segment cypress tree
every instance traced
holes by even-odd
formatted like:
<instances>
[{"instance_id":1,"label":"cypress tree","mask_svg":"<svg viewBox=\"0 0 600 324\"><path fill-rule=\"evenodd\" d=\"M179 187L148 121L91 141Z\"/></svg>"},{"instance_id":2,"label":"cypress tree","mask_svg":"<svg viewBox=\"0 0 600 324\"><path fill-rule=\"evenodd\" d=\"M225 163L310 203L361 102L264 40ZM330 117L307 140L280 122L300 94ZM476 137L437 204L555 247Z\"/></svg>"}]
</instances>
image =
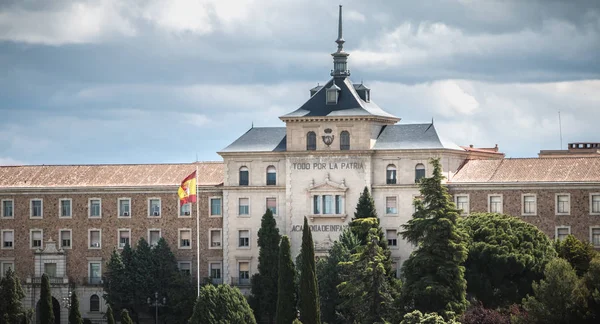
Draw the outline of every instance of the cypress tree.
<instances>
[{"instance_id":1,"label":"cypress tree","mask_svg":"<svg viewBox=\"0 0 600 324\"><path fill-rule=\"evenodd\" d=\"M370 194L368 189L369 188L365 186L363 191L359 199L354 216L353 221L354 219L369 218L376 218L378 217L375 206L374 200Z\"/></svg>"},{"instance_id":2,"label":"cypress tree","mask_svg":"<svg viewBox=\"0 0 600 324\"><path fill-rule=\"evenodd\" d=\"M76 294L74 290L70 297L69 319L68 320L69 324L82 324L83 322L82 316L81 316L79 308L79 302Z\"/></svg>"},{"instance_id":3,"label":"cypress tree","mask_svg":"<svg viewBox=\"0 0 600 324\"><path fill-rule=\"evenodd\" d=\"M41 324L54 324L55 318L53 311L53 306L49 280L48 276L44 273L42 276L41 281L40 307L39 309L41 314L40 316L41 320Z\"/></svg>"},{"instance_id":4,"label":"cypress tree","mask_svg":"<svg viewBox=\"0 0 600 324\"><path fill-rule=\"evenodd\" d=\"M276 311L277 299L277 294L279 246L281 237L271 210L267 209L261 220L261 226L258 232L258 244L259 250L258 263L258 277L252 280L252 294L257 304L259 317L266 319L268 323L273 323Z\"/></svg>"},{"instance_id":5,"label":"cypress tree","mask_svg":"<svg viewBox=\"0 0 600 324\"><path fill-rule=\"evenodd\" d=\"M402 226L404 230L401 236L417 247L403 265L404 284L403 289L403 298L406 306L426 313L436 312L448 319L452 318L454 314L462 314L467 307L466 294L466 281L464 277L465 269L463 265L467 257L467 250L464 236L457 226L459 214L447 191L446 187L442 184L443 176L439 159L435 159L430 162L433 166L433 176L429 178L423 178L420 183L420 190L423 200L415 200L416 211L412 219Z\"/></svg>"},{"instance_id":6,"label":"cypress tree","mask_svg":"<svg viewBox=\"0 0 600 324\"><path fill-rule=\"evenodd\" d=\"M123 324L133 324L133 322L129 315L129 313L127 309L123 309L121 312L121 319L120 323Z\"/></svg>"},{"instance_id":7,"label":"cypress tree","mask_svg":"<svg viewBox=\"0 0 600 324\"><path fill-rule=\"evenodd\" d=\"M132 300L134 306L130 309L131 315L136 321L139 321L139 313L144 312L147 308L147 297L154 297L154 291L157 286L154 275L157 271L156 266L153 262L152 253L152 249L148 243L144 238L140 238L137 244L133 257L133 267L127 270L128 274L132 280L131 281L135 286L135 299Z\"/></svg>"},{"instance_id":8,"label":"cypress tree","mask_svg":"<svg viewBox=\"0 0 600 324\"><path fill-rule=\"evenodd\" d=\"M301 259L302 265L300 283L300 318L304 324L321 324L320 315L319 298L316 274L314 250L314 245L310 228L306 217L304 217L303 233L301 251Z\"/></svg>"},{"instance_id":9,"label":"cypress tree","mask_svg":"<svg viewBox=\"0 0 600 324\"><path fill-rule=\"evenodd\" d=\"M4 277L0 280L0 314L5 318L0 318L0 323L6 322L7 323L21 323L22 319L26 316L26 312L22 307L21 301L25 296L21 286L20 281L13 270L9 268Z\"/></svg>"},{"instance_id":10,"label":"cypress tree","mask_svg":"<svg viewBox=\"0 0 600 324\"><path fill-rule=\"evenodd\" d=\"M114 315L112 309L112 307L108 303L105 316L107 320L107 324L116 324L114 319Z\"/></svg>"},{"instance_id":11,"label":"cypress tree","mask_svg":"<svg viewBox=\"0 0 600 324\"><path fill-rule=\"evenodd\" d=\"M110 258L106 265L106 269L104 273L105 281L103 279L104 297L107 303L114 305L118 308L122 308L128 305L128 299L130 292L125 290L131 286L127 284L127 273L121 255L114 249ZM131 253L131 248L127 245L123 253Z\"/></svg>"},{"instance_id":12,"label":"cypress tree","mask_svg":"<svg viewBox=\"0 0 600 324\"><path fill-rule=\"evenodd\" d=\"M291 247L289 237L284 235L282 237L279 252L279 270L276 318L276 324L290 324L296 317L295 279L295 270L290 251Z\"/></svg>"}]
</instances>

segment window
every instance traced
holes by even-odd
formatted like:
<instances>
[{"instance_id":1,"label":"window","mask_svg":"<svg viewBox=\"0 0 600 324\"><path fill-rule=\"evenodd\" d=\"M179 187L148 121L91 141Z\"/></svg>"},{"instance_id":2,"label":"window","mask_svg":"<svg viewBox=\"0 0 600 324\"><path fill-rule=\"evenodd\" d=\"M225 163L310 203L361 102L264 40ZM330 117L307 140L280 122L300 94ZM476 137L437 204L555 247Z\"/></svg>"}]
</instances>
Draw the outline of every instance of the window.
<instances>
[{"instance_id":1,"label":"window","mask_svg":"<svg viewBox=\"0 0 600 324\"><path fill-rule=\"evenodd\" d=\"M461 215L465 215L469 214L469 196L467 195L456 195L455 200L457 209L461 210Z\"/></svg>"},{"instance_id":2,"label":"window","mask_svg":"<svg viewBox=\"0 0 600 324\"><path fill-rule=\"evenodd\" d=\"M239 198L239 215L249 215L249 198Z\"/></svg>"},{"instance_id":3,"label":"window","mask_svg":"<svg viewBox=\"0 0 600 324\"><path fill-rule=\"evenodd\" d=\"M72 241L71 243L72 237L72 231L69 229L63 229L59 231L60 239L60 247L63 249L68 249L72 248Z\"/></svg>"},{"instance_id":4,"label":"window","mask_svg":"<svg viewBox=\"0 0 600 324\"><path fill-rule=\"evenodd\" d=\"M269 166L267 169L266 180L266 184L269 185L276 185L276 170L274 166Z\"/></svg>"},{"instance_id":5,"label":"window","mask_svg":"<svg viewBox=\"0 0 600 324\"><path fill-rule=\"evenodd\" d=\"M568 194L556 194L556 214L562 214L566 215L570 213L570 195Z\"/></svg>"},{"instance_id":6,"label":"window","mask_svg":"<svg viewBox=\"0 0 600 324\"><path fill-rule=\"evenodd\" d=\"M101 274L101 262L99 261L95 261L93 262L89 262L88 265L88 270L89 274L88 279L88 284L95 285L101 284L102 283Z\"/></svg>"},{"instance_id":7,"label":"window","mask_svg":"<svg viewBox=\"0 0 600 324\"><path fill-rule=\"evenodd\" d=\"M220 283L221 279L222 279L221 275L221 271L222 267L220 262L211 262L209 266L210 274L210 278L212 279L213 283Z\"/></svg>"},{"instance_id":8,"label":"window","mask_svg":"<svg viewBox=\"0 0 600 324\"><path fill-rule=\"evenodd\" d=\"M99 229L90 229L88 232L88 238L89 242L88 247L90 249L100 249L101 247L101 230Z\"/></svg>"},{"instance_id":9,"label":"window","mask_svg":"<svg viewBox=\"0 0 600 324\"><path fill-rule=\"evenodd\" d=\"M94 294L90 297L90 312L99 312L100 308L100 299L98 295Z\"/></svg>"},{"instance_id":10,"label":"window","mask_svg":"<svg viewBox=\"0 0 600 324\"><path fill-rule=\"evenodd\" d=\"M337 104L338 100L338 93L341 89L333 82L331 86L330 87L326 89L326 104L330 105Z\"/></svg>"},{"instance_id":11,"label":"window","mask_svg":"<svg viewBox=\"0 0 600 324\"><path fill-rule=\"evenodd\" d=\"M49 277L53 278L57 277L57 264L55 263L44 263L44 273Z\"/></svg>"},{"instance_id":12,"label":"window","mask_svg":"<svg viewBox=\"0 0 600 324\"><path fill-rule=\"evenodd\" d=\"M522 202L523 206L522 213L524 215L535 215L536 213L537 206L536 199L536 195L532 194L527 194L522 196L523 198Z\"/></svg>"},{"instance_id":13,"label":"window","mask_svg":"<svg viewBox=\"0 0 600 324\"><path fill-rule=\"evenodd\" d=\"M416 165L415 170L415 183L418 183L421 179L425 177L425 166L422 164L420 163Z\"/></svg>"},{"instance_id":14,"label":"window","mask_svg":"<svg viewBox=\"0 0 600 324\"><path fill-rule=\"evenodd\" d=\"M249 262L240 262L238 263L239 273L239 283L242 284L249 284L250 282L250 277L249 273L250 267Z\"/></svg>"},{"instance_id":15,"label":"window","mask_svg":"<svg viewBox=\"0 0 600 324\"><path fill-rule=\"evenodd\" d=\"M590 228L590 241L593 245L593 246L597 248L600 247L600 227L592 227L594 228Z\"/></svg>"},{"instance_id":16,"label":"window","mask_svg":"<svg viewBox=\"0 0 600 324\"><path fill-rule=\"evenodd\" d=\"M100 218L101 216L101 199L97 198L91 198L93 199L89 199L89 217L92 218Z\"/></svg>"},{"instance_id":17,"label":"window","mask_svg":"<svg viewBox=\"0 0 600 324\"><path fill-rule=\"evenodd\" d=\"M307 133L307 150L316 150L316 136L315 132L311 131Z\"/></svg>"},{"instance_id":18,"label":"window","mask_svg":"<svg viewBox=\"0 0 600 324\"><path fill-rule=\"evenodd\" d=\"M13 218L14 216L14 202L13 200L5 199L7 200L2 200L2 211L1 209L2 217L5 218Z\"/></svg>"},{"instance_id":19,"label":"window","mask_svg":"<svg viewBox=\"0 0 600 324\"><path fill-rule=\"evenodd\" d=\"M395 165L391 164L387 166L386 171L386 184L396 184L397 180L397 170Z\"/></svg>"},{"instance_id":20,"label":"window","mask_svg":"<svg viewBox=\"0 0 600 324\"><path fill-rule=\"evenodd\" d=\"M335 208L336 206L335 214L343 214L344 210L344 197L339 195L336 195L335 198Z\"/></svg>"},{"instance_id":21,"label":"window","mask_svg":"<svg viewBox=\"0 0 600 324\"><path fill-rule=\"evenodd\" d=\"M210 216L221 216L221 198L210 198Z\"/></svg>"},{"instance_id":22,"label":"window","mask_svg":"<svg viewBox=\"0 0 600 324\"><path fill-rule=\"evenodd\" d=\"M239 185L242 186L248 186L249 184L249 171L247 167L243 166L239 169Z\"/></svg>"},{"instance_id":23,"label":"window","mask_svg":"<svg viewBox=\"0 0 600 324\"><path fill-rule=\"evenodd\" d=\"M14 231L12 230L2 230L1 232L2 240L2 244L1 248L4 249L13 249L14 247Z\"/></svg>"},{"instance_id":24,"label":"window","mask_svg":"<svg viewBox=\"0 0 600 324\"><path fill-rule=\"evenodd\" d=\"M331 195L323 195L323 214L333 214L333 196Z\"/></svg>"},{"instance_id":25,"label":"window","mask_svg":"<svg viewBox=\"0 0 600 324\"><path fill-rule=\"evenodd\" d=\"M37 249L42 249L43 245L43 230L36 230L32 229L31 231L30 229L30 248Z\"/></svg>"},{"instance_id":26,"label":"window","mask_svg":"<svg viewBox=\"0 0 600 324\"><path fill-rule=\"evenodd\" d=\"M386 230L386 236L388 244L388 246L393 247L394 247L398 246L397 241L397 230L393 229L394 230Z\"/></svg>"},{"instance_id":27,"label":"window","mask_svg":"<svg viewBox=\"0 0 600 324\"><path fill-rule=\"evenodd\" d=\"M118 201L119 217L122 217L127 218L131 216L131 199L129 198L119 198Z\"/></svg>"},{"instance_id":28,"label":"window","mask_svg":"<svg viewBox=\"0 0 600 324\"><path fill-rule=\"evenodd\" d=\"M340 150L350 150L350 135L348 131L342 131L340 134Z\"/></svg>"},{"instance_id":29,"label":"window","mask_svg":"<svg viewBox=\"0 0 600 324\"><path fill-rule=\"evenodd\" d=\"M397 204L397 197L386 197L386 214L396 214L398 213Z\"/></svg>"},{"instance_id":30,"label":"window","mask_svg":"<svg viewBox=\"0 0 600 324\"><path fill-rule=\"evenodd\" d=\"M181 261L179 262L178 263L178 268L181 273L186 275L189 276L191 275L191 262L189 261Z\"/></svg>"},{"instance_id":31,"label":"window","mask_svg":"<svg viewBox=\"0 0 600 324\"><path fill-rule=\"evenodd\" d=\"M153 198L149 199L149 216L156 217L160 217L161 215L161 200L158 198Z\"/></svg>"},{"instance_id":32,"label":"window","mask_svg":"<svg viewBox=\"0 0 600 324\"><path fill-rule=\"evenodd\" d=\"M238 231L239 239L239 247L249 247L249 241L250 231L248 230L240 230Z\"/></svg>"},{"instance_id":33,"label":"window","mask_svg":"<svg viewBox=\"0 0 600 324\"><path fill-rule=\"evenodd\" d=\"M130 242L131 234L131 230L129 229L119 229L118 232L118 248L121 249L125 247L127 245L131 245L131 240Z\"/></svg>"},{"instance_id":34,"label":"window","mask_svg":"<svg viewBox=\"0 0 600 324\"><path fill-rule=\"evenodd\" d=\"M590 213L593 214L600 214L600 194L591 194L590 197Z\"/></svg>"},{"instance_id":35,"label":"window","mask_svg":"<svg viewBox=\"0 0 600 324\"><path fill-rule=\"evenodd\" d=\"M221 249L222 242L221 239L221 230L211 229L210 232L210 244L209 248L212 249Z\"/></svg>"},{"instance_id":36,"label":"window","mask_svg":"<svg viewBox=\"0 0 600 324\"><path fill-rule=\"evenodd\" d=\"M1 262L1 269L0 278L3 278L6 274L9 269L12 269L14 272L14 262Z\"/></svg>"},{"instance_id":37,"label":"window","mask_svg":"<svg viewBox=\"0 0 600 324\"><path fill-rule=\"evenodd\" d=\"M320 196L316 195L314 196L313 197L313 213L316 214L320 214L321 207L320 206Z\"/></svg>"},{"instance_id":38,"label":"window","mask_svg":"<svg viewBox=\"0 0 600 324\"><path fill-rule=\"evenodd\" d=\"M148 241L150 245L157 245L159 240L161 237L161 230L159 229L149 229L148 232Z\"/></svg>"},{"instance_id":39,"label":"window","mask_svg":"<svg viewBox=\"0 0 600 324\"><path fill-rule=\"evenodd\" d=\"M502 196L500 195L489 195L488 198L488 211L491 213L502 213Z\"/></svg>"},{"instance_id":40,"label":"window","mask_svg":"<svg viewBox=\"0 0 600 324\"><path fill-rule=\"evenodd\" d=\"M71 218L72 216L72 200L67 198L62 198L64 199L59 199L59 217L62 218Z\"/></svg>"},{"instance_id":41,"label":"window","mask_svg":"<svg viewBox=\"0 0 600 324\"><path fill-rule=\"evenodd\" d=\"M185 203L187 204L180 205L179 210L179 216L190 216L191 214L191 203Z\"/></svg>"},{"instance_id":42,"label":"window","mask_svg":"<svg viewBox=\"0 0 600 324\"><path fill-rule=\"evenodd\" d=\"M30 202L30 218L42 218L43 216L43 203L42 199L32 199Z\"/></svg>"},{"instance_id":43,"label":"window","mask_svg":"<svg viewBox=\"0 0 600 324\"><path fill-rule=\"evenodd\" d=\"M561 241L565 239L570 233L570 227L556 227L556 239Z\"/></svg>"},{"instance_id":44,"label":"window","mask_svg":"<svg viewBox=\"0 0 600 324\"><path fill-rule=\"evenodd\" d=\"M266 198L266 205L267 209L271 210L271 211L273 215L277 215L277 203L276 198Z\"/></svg>"},{"instance_id":45,"label":"window","mask_svg":"<svg viewBox=\"0 0 600 324\"><path fill-rule=\"evenodd\" d=\"M179 248L182 249L190 249L191 247L191 237L192 233L191 229L179 229Z\"/></svg>"}]
</instances>

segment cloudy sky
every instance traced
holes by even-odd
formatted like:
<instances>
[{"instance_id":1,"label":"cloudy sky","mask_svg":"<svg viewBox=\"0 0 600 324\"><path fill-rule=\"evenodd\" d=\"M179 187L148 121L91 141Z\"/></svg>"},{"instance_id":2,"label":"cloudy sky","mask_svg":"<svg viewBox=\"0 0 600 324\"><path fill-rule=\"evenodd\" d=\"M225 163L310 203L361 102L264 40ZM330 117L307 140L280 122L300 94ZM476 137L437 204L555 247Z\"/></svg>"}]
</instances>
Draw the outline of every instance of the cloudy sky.
<instances>
[{"instance_id":1,"label":"cloudy sky","mask_svg":"<svg viewBox=\"0 0 600 324\"><path fill-rule=\"evenodd\" d=\"M299 107L309 97L309 89L328 80L335 48L338 1L302 0L113 0L65 1L1 0L0 11L0 164L162 163L220 159L217 153L252 126L284 126L278 117ZM515 0L365 1L344 0L344 35L353 82L362 81L372 89L373 102L402 119L401 123L427 122L433 119L442 136L460 145L491 146L498 144L508 157L535 157L540 149L558 149L560 145L558 111L562 119L563 146L572 141L600 141L600 1Z\"/></svg>"}]
</instances>

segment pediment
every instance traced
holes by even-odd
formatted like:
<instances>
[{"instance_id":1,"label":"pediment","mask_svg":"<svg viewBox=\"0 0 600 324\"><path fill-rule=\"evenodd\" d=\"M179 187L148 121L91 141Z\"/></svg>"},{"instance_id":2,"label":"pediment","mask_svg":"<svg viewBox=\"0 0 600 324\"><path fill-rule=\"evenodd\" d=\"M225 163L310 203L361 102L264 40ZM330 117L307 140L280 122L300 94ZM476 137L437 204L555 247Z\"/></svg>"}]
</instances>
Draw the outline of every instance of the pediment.
<instances>
[{"instance_id":1,"label":"pediment","mask_svg":"<svg viewBox=\"0 0 600 324\"><path fill-rule=\"evenodd\" d=\"M309 192L332 192L330 191L344 192L348 189L345 184L345 180L342 180L342 182L337 182L330 180L329 175L327 175L327 177L324 182L319 183L315 183L314 178L312 181L311 185L308 189Z\"/></svg>"}]
</instances>

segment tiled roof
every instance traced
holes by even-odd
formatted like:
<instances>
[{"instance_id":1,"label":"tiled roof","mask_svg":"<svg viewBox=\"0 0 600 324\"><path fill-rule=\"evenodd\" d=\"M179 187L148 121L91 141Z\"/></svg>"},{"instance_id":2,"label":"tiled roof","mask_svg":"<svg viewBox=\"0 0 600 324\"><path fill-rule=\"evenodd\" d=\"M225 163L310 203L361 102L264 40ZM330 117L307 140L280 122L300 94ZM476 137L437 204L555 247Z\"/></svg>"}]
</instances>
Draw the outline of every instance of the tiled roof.
<instances>
[{"instance_id":1,"label":"tiled roof","mask_svg":"<svg viewBox=\"0 0 600 324\"><path fill-rule=\"evenodd\" d=\"M600 182L600 158L520 158L516 159L482 160L469 160L464 165L452 178L450 183L505 183L528 182Z\"/></svg>"},{"instance_id":2,"label":"tiled roof","mask_svg":"<svg viewBox=\"0 0 600 324\"><path fill-rule=\"evenodd\" d=\"M286 127L253 127L227 147L219 152L280 152L286 150Z\"/></svg>"},{"instance_id":3,"label":"tiled roof","mask_svg":"<svg viewBox=\"0 0 600 324\"><path fill-rule=\"evenodd\" d=\"M141 164L119 165L51 165L13 166L0 166L0 188L16 188L31 187L35 188L48 187L114 187L159 186L178 185L188 175L198 168L198 184L208 186L221 184L223 180L224 166L222 162L200 162L185 164Z\"/></svg>"},{"instance_id":4,"label":"tiled roof","mask_svg":"<svg viewBox=\"0 0 600 324\"><path fill-rule=\"evenodd\" d=\"M453 149L461 151L465 151L462 148L452 143L445 141L439 137L435 128L434 124L429 123L427 124L401 124L384 126L373 148L376 150L403 149Z\"/></svg>"}]
</instances>

